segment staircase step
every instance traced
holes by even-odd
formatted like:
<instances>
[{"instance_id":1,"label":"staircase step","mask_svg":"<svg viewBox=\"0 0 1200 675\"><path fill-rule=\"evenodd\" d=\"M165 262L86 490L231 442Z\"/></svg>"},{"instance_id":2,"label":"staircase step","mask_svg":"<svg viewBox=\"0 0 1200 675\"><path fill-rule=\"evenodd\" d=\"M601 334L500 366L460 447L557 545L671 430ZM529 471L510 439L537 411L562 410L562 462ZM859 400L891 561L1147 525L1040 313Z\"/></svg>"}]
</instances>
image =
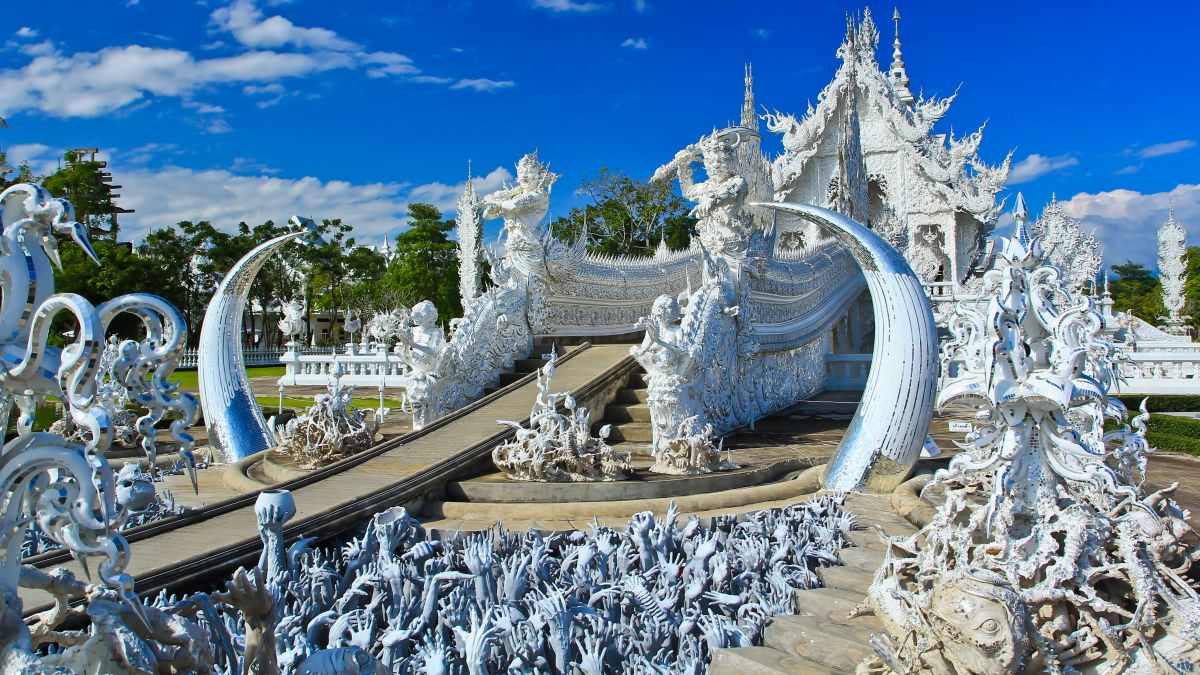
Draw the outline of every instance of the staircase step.
<instances>
[{"instance_id":1,"label":"staircase step","mask_svg":"<svg viewBox=\"0 0 1200 675\"><path fill-rule=\"evenodd\" d=\"M651 422L650 411L647 405L641 404L611 404L605 408L604 422L613 423L640 422Z\"/></svg>"},{"instance_id":2,"label":"staircase step","mask_svg":"<svg viewBox=\"0 0 1200 675\"><path fill-rule=\"evenodd\" d=\"M638 389L626 388L620 390L615 398L615 402L619 404L632 404L645 403L648 397L648 391L645 389Z\"/></svg>"},{"instance_id":3,"label":"staircase step","mask_svg":"<svg viewBox=\"0 0 1200 675\"><path fill-rule=\"evenodd\" d=\"M882 565L885 557L885 551L877 549L869 549L858 547L844 548L838 553L843 565L866 570L872 573Z\"/></svg>"},{"instance_id":4,"label":"staircase step","mask_svg":"<svg viewBox=\"0 0 1200 675\"><path fill-rule=\"evenodd\" d=\"M528 373L539 369L546 364L546 360L538 358L530 358L528 359L518 359L514 361L514 367L515 371L523 373Z\"/></svg>"},{"instance_id":5,"label":"staircase step","mask_svg":"<svg viewBox=\"0 0 1200 675\"><path fill-rule=\"evenodd\" d=\"M648 374L638 372L630 375L627 386L630 389L645 389L648 385Z\"/></svg>"},{"instance_id":6,"label":"staircase step","mask_svg":"<svg viewBox=\"0 0 1200 675\"><path fill-rule=\"evenodd\" d=\"M513 383L525 376L527 373L514 372L510 373L501 373L499 379L499 386L503 387Z\"/></svg>"},{"instance_id":7,"label":"staircase step","mask_svg":"<svg viewBox=\"0 0 1200 675\"><path fill-rule=\"evenodd\" d=\"M621 442L625 441L638 442L651 442L653 438L652 426L648 423L630 422L629 423L617 424L613 425L609 438L609 442ZM596 425L592 433L598 433L599 429L602 425Z\"/></svg>"},{"instance_id":8,"label":"staircase step","mask_svg":"<svg viewBox=\"0 0 1200 675\"><path fill-rule=\"evenodd\" d=\"M816 570L824 586L842 589L855 592L864 598L873 578L873 573L856 567L836 566Z\"/></svg>"},{"instance_id":9,"label":"staircase step","mask_svg":"<svg viewBox=\"0 0 1200 675\"><path fill-rule=\"evenodd\" d=\"M847 534L847 539L857 547L873 550L885 551L887 546L879 537L876 531L872 529L853 530Z\"/></svg>"},{"instance_id":10,"label":"staircase step","mask_svg":"<svg viewBox=\"0 0 1200 675\"><path fill-rule=\"evenodd\" d=\"M744 647L740 648L715 649L707 672L713 675L823 675L839 672L829 667L770 647Z\"/></svg>"},{"instance_id":11,"label":"staircase step","mask_svg":"<svg viewBox=\"0 0 1200 675\"><path fill-rule=\"evenodd\" d=\"M823 664L837 670L853 672L858 664L873 652L867 640L872 631L862 627L846 626L810 616L784 616L770 619L764 631L764 644L808 660Z\"/></svg>"},{"instance_id":12,"label":"staircase step","mask_svg":"<svg viewBox=\"0 0 1200 675\"><path fill-rule=\"evenodd\" d=\"M823 620L878 632L882 630L883 626L880 620L872 614L849 618L851 612L856 609L864 598L860 596L853 598L846 597L840 589L823 588L797 592L796 594L798 615L809 616Z\"/></svg>"}]
</instances>

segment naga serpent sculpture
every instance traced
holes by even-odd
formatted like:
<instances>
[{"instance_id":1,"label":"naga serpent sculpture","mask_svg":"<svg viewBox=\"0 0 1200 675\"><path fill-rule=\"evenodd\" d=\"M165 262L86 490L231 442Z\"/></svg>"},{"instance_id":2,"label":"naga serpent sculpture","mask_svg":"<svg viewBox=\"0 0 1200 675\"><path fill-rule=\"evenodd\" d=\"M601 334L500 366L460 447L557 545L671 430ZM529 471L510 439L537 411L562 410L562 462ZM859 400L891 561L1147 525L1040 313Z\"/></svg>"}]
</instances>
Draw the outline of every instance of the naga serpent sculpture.
<instances>
[{"instance_id":1,"label":"naga serpent sculpture","mask_svg":"<svg viewBox=\"0 0 1200 675\"><path fill-rule=\"evenodd\" d=\"M254 248L233 266L221 283L208 305L200 335L198 361L198 381L203 414L211 445L222 453L227 462L233 462L276 445L276 439L254 398L245 368L242 351L243 317L250 288L257 274L270 256L287 243L309 234L312 229L312 220L294 217L289 221L297 230L272 239Z\"/></svg>"},{"instance_id":2,"label":"naga serpent sculpture","mask_svg":"<svg viewBox=\"0 0 1200 675\"><path fill-rule=\"evenodd\" d=\"M812 221L846 248L862 269L872 300L875 328L872 364L860 406L822 477L827 489L890 492L907 478L918 457L931 421L939 371L936 325L920 281L901 254L870 229L848 217L825 208L791 203L756 203Z\"/></svg>"}]
</instances>

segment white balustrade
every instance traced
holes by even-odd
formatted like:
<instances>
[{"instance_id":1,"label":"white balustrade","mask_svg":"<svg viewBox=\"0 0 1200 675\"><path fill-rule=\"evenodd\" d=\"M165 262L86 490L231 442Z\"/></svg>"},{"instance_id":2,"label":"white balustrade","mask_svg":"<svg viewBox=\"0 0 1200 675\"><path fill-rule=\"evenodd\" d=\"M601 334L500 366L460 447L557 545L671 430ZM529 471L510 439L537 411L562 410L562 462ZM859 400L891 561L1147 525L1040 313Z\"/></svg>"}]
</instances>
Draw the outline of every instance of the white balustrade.
<instances>
[{"instance_id":1,"label":"white balustrade","mask_svg":"<svg viewBox=\"0 0 1200 675\"><path fill-rule=\"evenodd\" d=\"M403 387L408 369L401 356L385 346L373 343L367 346L355 344L337 352L327 350L319 353L305 353L301 351L285 351L279 359L285 367L285 374L278 379L281 386L325 386L331 375L335 359L343 367L342 381L347 384L362 387L384 387L388 388Z\"/></svg>"}]
</instances>

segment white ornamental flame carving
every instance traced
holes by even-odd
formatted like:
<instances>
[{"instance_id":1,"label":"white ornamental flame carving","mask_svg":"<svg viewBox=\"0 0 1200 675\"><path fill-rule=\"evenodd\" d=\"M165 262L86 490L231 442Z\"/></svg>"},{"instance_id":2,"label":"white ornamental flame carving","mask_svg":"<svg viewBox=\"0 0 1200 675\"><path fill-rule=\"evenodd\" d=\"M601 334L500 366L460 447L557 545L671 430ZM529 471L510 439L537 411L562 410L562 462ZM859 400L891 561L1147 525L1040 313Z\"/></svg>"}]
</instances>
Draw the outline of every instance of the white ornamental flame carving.
<instances>
[{"instance_id":1,"label":"white ornamental flame carving","mask_svg":"<svg viewBox=\"0 0 1200 675\"><path fill-rule=\"evenodd\" d=\"M374 444L381 420L376 412L359 410L352 402L355 387L342 384L345 369L340 362L335 362L327 384L327 392L316 396L313 404L301 414L290 420L281 428L273 426L275 417L271 419L272 430L280 440L277 452L293 457L301 469L316 468L358 453Z\"/></svg>"},{"instance_id":2,"label":"white ornamental flame carving","mask_svg":"<svg viewBox=\"0 0 1200 675\"><path fill-rule=\"evenodd\" d=\"M931 522L913 537L890 539L887 556L869 591L867 601L887 630L872 640L879 655L859 672L1001 673L1020 672L1172 672L1171 664L1195 661L1200 640L1200 599L1184 575L1200 555L1197 537L1170 495L1175 486L1149 494L1144 487L1146 465L1145 408L1130 428L1105 433L1104 419L1124 419L1124 407L1107 397L1121 353L1101 335L1103 320L1089 298L1074 294L1060 269L1046 263L1038 241L1028 237L1023 200L1018 196L1016 237L998 240L998 265L982 277L987 305L960 304L942 358L957 365L937 399L940 408L953 403L974 406L979 425L968 436L962 453L932 479L946 493Z\"/></svg>"}]
</instances>

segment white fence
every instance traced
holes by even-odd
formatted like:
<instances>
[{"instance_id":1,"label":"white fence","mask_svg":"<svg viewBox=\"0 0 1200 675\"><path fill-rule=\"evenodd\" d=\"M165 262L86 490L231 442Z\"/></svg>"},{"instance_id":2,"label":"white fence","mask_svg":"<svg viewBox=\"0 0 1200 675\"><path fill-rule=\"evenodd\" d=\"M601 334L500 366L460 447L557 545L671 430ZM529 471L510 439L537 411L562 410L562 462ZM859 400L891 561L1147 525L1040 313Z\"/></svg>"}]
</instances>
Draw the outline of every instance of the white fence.
<instances>
[{"instance_id":1,"label":"white fence","mask_svg":"<svg viewBox=\"0 0 1200 675\"><path fill-rule=\"evenodd\" d=\"M248 367L269 366L277 366L283 363L282 358L287 350L283 348L271 348L267 349L249 348L243 348L242 352L244 364ZM199 350L195 348L189 348L184 351L178 367L185 369L193 369L198 367L198 356ZM303 354L329 353L329 348L313 348L309 347L302 350Z\"/></svg>"},{"instance_id":2,"label":"white fence","mask_svg":"<svg viewBox=\"0 0 1200 675\"><path fill-rule=\"evenodd\" d=\"M407 367L399 355L383 346L372 343L368 345L351 345L338 352L328 349L319 352L293 351L284 352L280 357L280 361L285 367L285 373L278 382L283 386L324 386L328 382L335 361L341 365L344 371L342 382L360 387L391 388L404 386L404 377L407 373Z\"/></svg>"}]
</instances>

